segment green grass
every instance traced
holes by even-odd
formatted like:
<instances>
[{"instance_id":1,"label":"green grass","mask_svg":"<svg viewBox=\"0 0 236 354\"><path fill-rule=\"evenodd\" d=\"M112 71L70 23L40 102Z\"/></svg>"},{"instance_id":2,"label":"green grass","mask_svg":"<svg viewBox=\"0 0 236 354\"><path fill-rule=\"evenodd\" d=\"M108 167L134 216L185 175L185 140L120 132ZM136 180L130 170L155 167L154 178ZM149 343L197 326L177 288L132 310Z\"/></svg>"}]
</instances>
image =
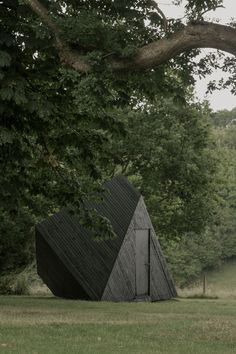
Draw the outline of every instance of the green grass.
<instances>
[{"instance_id":1,"label":"green grass","mask_svg":"<svg viewBox=\"0 0 236 354\"><path fill-rule=\"evenodd\" d=\"M63 353L74 354L139 354L143 353L190 354L219 354L236 353L236 261L232 261L223 265L221 269L207 273L207 291L206 296L202 296L202 285L181 291L180 296L194 296L199 298L151 303L102 303L64 300L47 296L41 297L34 297L0 296L0 354L59 354ZM34 285L34 293L46 290L38 286L36 281Z\"/></svg>"},{"instance_id":2,"label":"green grass","mask_svg":"<svg viewBox=\"0 0 236 354\"><path fill-rule=\"evenodd\" d=\"M212 271L207 274L208 287L214 291L219 293L226 292L228 295L228 297L232 297L233 295L236 299L236 275L235 277L236 271L236 260L231 261L227 262L218 270Z\"/></svg>"},{"instance_id":3,"label":"green grass","mask_svg":"<svg viewBox=\"0 0 236 354\"><path fill-rule=\"evenodd\" d=\"M236 260L232 260L223 264L219 269L212 271L206 273L206 296L210 298L211 297L215 297L225 299L236 299ZM202 294L202 282L201 280L194 286L178 291L179 295L185 297L191 297L195 296L200 298Z\"/></svg>"},{"instance_id":4,"label":"green grass","mask_svg":"<svg viewBox=\"0 0 236 354\"><path fill-rule=\"evenodd\" d=\"M152 303L101 303L66 300L47 297L42 298L34 297L1 296L0 301L0 353L7 354L49 354L54 353L85 354L158 353L204 354L209 353L235 353L236 343L236 300L183 300Z\"/></svg>"}]
</instances>

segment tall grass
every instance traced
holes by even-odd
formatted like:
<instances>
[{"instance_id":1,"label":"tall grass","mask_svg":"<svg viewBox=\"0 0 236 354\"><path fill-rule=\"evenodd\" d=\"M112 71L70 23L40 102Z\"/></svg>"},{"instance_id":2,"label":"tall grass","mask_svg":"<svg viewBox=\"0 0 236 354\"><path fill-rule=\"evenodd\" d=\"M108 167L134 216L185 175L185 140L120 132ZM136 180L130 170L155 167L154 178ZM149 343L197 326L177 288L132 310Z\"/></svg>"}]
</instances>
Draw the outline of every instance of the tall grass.
<instances>
[{"instance_id":1,"label":"tall grass","mask_svg":"<svg viewBox=\"0 0 236 354\"><path fill-rule=\"evenodd\" d=\"M17 273L12 273L6 276L2 276L0 279L0 294L5 295L47 295L51 294L48 288L44 285L42 281L37 274L35 261L21 271Z\"/></svg>"},{"instance_id":2,"label":"tall grass","mask_svg":"<svg viewBox=\"0 0 236 354\"><path fill-rule=\"evenodd\" d=\"M215 297L225 299L236 299L236 260L232 260L224 263L219 269L212 271L206 272L206 293L204 294L206 298ZM178 294L182 297L203 297L203 279L199 279L199 281L193 286L183 289L178 289Z\"/></svg>"}]
</instances>

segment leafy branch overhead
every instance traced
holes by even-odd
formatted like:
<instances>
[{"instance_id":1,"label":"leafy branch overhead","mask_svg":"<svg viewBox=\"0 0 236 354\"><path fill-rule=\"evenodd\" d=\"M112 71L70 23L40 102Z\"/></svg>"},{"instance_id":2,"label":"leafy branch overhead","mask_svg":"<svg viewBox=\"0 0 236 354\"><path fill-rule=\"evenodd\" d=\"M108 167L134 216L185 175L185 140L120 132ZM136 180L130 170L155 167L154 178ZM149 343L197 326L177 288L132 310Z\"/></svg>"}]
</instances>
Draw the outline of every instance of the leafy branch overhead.
<instances>
[{"instance_id":1,"label":"leafy branch overhead","mask_svg":"<svg viewBox=\"0 0 236 354\"><path fill-rule=\"evenodd\" d=\"M212 48L224 51L236 56L236 29L232 27L219 24L202 21L192 21L185 26L181 26L181 28L174 32L137 48L129 58L122 58L117 56L113 53L109 53L103 57L106 64L113 70L141 70L155 67L171 59L184 52L198 48ZM75 50L68 44L62 32L62 30L58 25L52 14L48 12L47 8L37 0L24 0L50 29L54 35L54 45L56 48L61 62L71 67L80 72L85 73L91 71L92 67L87 56L83 54L82 50ZM164 24L164 28L167 29L167 21L163 13L153 0L152 5L161 17ZM88 49L91 43L87 43Z\"/></svg>"}]
</instances>

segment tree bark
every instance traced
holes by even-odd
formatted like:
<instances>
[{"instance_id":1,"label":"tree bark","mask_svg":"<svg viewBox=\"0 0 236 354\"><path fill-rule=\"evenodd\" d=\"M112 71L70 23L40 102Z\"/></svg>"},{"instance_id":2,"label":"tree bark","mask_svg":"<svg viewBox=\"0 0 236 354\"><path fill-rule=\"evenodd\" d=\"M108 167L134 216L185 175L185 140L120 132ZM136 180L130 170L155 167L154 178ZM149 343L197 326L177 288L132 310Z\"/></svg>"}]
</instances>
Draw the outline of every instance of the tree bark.
<instances>
[{"instance_id":1,"label":"tree bark","mask_svg":"<svg viewBox=\"0 0 236 354\"><path fill-rule=\"evenodd\" d=\"M136 70L153 68L169 60L186 51L198 48L209 48L218 49L227 52L236 56L236 29L223 25L205 22L195 24L189 24L183 29L175 33L168 38L166 38L159 40L137 49L136 54L131 58L127 60L117 60L113 59L110 64L114 70Z\"/></svg>"},{"instance_id":2,"label":"tree bark","mask_svg":"<svg viewBox=\"0 0 236 354\"><path fill-rule=\"evenodd\" d=\"M208 22L201 22L193 24L189 24L182 29L166 38L160 39L137 49L135 54L131 58L121 59L111 56L104 59L107 63L114 71L120 70L143 70L153 68L169 60L186 51L198 48L209 48L218 49L236 56L236 29L232 27L222 25ZM76 70L83 73L91 71L92 67L84 56L68 47L69 46L60 39L60 30L55 24L49 15L46 8L37 0L25 0L33 10L53 32L55 37L55 46L58 52L59 57L62 63L71 66Z\"/></svg>"}]
</instances>

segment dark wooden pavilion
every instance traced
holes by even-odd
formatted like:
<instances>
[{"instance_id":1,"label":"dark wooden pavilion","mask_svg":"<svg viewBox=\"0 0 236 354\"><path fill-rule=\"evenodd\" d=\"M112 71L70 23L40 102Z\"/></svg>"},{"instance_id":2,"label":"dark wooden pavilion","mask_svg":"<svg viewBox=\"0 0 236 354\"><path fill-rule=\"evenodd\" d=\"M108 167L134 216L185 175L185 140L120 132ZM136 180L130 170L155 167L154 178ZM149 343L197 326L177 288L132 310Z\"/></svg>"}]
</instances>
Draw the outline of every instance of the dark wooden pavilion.
<instances>
[{"instance_id":1,"label":"dark wooden pavilion","mask_svg":"<svg viewBox=\"0 0 236 354\"><path fill-rule=\"evenodd\" d=\"M114 239L95 241L90 232L82 227L77 217L71 215L63 210L50 217L36 226L36 253L38 274L46 284L55 296L79 299L113 301L134 301L140 299L154 301L168 299L176 296L176 290L168 270L167 265L147 211L143 198L124 176L120 175L105 184L107 191L102 202L95 206L98 212L109 219L116 235Z\"/></svg>"}]
</instances>

